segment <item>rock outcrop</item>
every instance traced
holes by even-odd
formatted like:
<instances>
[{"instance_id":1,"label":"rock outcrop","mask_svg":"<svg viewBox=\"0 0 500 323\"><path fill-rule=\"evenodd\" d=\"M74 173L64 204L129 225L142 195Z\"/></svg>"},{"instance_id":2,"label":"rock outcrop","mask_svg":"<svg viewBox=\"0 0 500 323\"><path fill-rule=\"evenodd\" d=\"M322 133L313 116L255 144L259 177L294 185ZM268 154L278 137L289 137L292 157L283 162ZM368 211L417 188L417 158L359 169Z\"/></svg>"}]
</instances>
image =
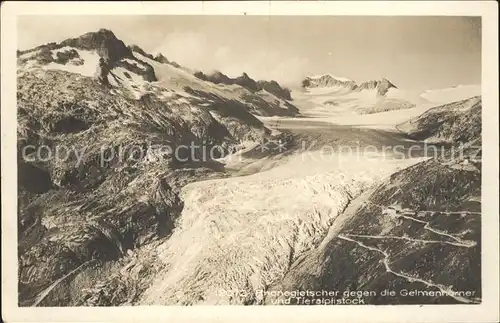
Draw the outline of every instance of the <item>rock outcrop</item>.
<instances>
[{"instance_id":1,"label":"rock outcrop","mask_svg":"<svg viewBox=\"0 0 500 323\"><path fill-rule=\"evenodd\" d=\"M97 74L97 78L100 83L104 85L109 85L108 74L109 76L110 69L108 64L105 59L101 57L98 64L96 74Z\"/></svg>"},{"instance_id":2,"label":"rock outcrop","mask_svg":"<svg viewBox=\"0 0 500 323\"><path fill-rule=\"evenodd\" d=\"M290 271L269 290L274 291L317 290L358 290L376 293L361 296L365 304L478 304L481 299L481 202L481 171L473 166L467 169L459 167L466 159L456 160L451 164L443 158L434 158L398 172L378 186L352 202L352 206L347 209L348 214L338 218L348 218L345 222L334 220L330 232L320 246L292 265ZM396 294L389 298L381 293L389 287ZM430 296L422 294L403 294L413 290L429 292ZM322 301L322 297L307 297L312 304ZM269 297L265 303L276 304L276 297ZM469 291L468 295L456 294L461 291ZM297 304L294 299L290 304Z\"/></svg>"}]
</instances>

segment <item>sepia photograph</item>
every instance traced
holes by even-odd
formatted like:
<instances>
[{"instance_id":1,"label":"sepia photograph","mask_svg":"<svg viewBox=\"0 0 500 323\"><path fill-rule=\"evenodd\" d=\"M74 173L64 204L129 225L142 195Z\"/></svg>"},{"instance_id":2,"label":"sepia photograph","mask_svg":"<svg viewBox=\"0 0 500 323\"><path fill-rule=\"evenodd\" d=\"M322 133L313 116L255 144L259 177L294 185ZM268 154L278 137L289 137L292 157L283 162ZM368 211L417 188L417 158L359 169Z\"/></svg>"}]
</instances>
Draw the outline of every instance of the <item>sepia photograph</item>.
<instances>
[{"instance_id":1,"label":"sepia photograph","mask_svg":"<svg viewBox=\"0 0 500 323\"><path fill-rule=\"evenodd\" d=\"M12 249L12 302L19 308L142 308L146 306L207 306L300 308L311 304L323 310L373 308L365 305L435 305L472 309L485 303L488 286L484 258L487 248L496 248L497 264L487 268L498 273L498 232L485 241L485 227L498 226L498 203L486 203L484 196L498 194L498 161L498 119L486 117L489 109L498 116L498 88L483 82L485 20L479 14L387 15L335 15L249 14L245 11L234 14L171 14L159 11L145 13L35 14L17 15L11 43L15 80L10 81L13 145L7 153L2 142L2 155L8 155L13 164L8 171L16 183L6 184L2 157L2 191L11 190L14 207L8 214ZM487 85L497 105L483 105ZM486 165L487 153L497 153ZM498 275L491 286L498 292ZM2 100L2 128L6 109ZM492 71L498 85L498 68Z\"/></svg>"}]
</instances>

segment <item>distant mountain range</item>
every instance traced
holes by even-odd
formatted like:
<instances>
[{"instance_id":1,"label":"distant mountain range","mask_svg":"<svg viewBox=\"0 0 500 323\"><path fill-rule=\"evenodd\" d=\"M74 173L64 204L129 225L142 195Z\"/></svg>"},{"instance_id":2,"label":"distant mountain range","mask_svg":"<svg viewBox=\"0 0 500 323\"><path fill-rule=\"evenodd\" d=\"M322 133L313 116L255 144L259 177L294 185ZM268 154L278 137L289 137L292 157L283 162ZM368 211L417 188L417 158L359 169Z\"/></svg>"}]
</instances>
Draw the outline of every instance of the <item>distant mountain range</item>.
<instances>
[{"instance_id":1,"label":"distant mountain range","mask_svg":"<svg viewBox=\"0 0 500 323\"><path fill-rule=\"evenodd\" d=\"M306 77L302 82L302 88L319 88L338 87L347 89L353 91L361 91L366 90L377 89L378 95L385 95L390 88L397 88L394 84L385 78L378 80L372 80L364 82L358 85L355 81L346 78L334 76L330 74L325 74L321 75L318 75Z\"/></svg>"},{"instance_id":2,"label":"distant mountain range","mask_svg":"<svg viewBox=\"0 0 500 323\"><path fill-rule=\"evenodd\" d=\"M87 76L95 76L100 59L104 59L110 71L109 78L110 84L118 88L126 88L137 97L147 93L152 93L151 88L159 88L158 84L174 78L186 86L200 86L207 92L213 92L213 87L209 86L208 82L223 85L239 85L242 89L230 89L222 86L214 91L227 93L226 94L242 102L249 112L258 115L294 115L298 113L298 109L289 102L292 98L288 89L282 87L275 81L254 81L245 72L240 77L232 79L221 73L217 73L207 76L201 72L195 73L195 78L189 70L170 60L161 53L155 55L148 53L138 46L134 44L127 46L109 30L102 29L96 32L90 32L75 38L67 39L59 43L50 43L41 45L31 49L17 52L18 63L24 71L36 67L48 70L62 70ZM163 78L157 74L163 74Z\"/></svg>"},{"instance_id":3,"label":"distant mountain range","mask_svg":"<svg viewBox=\"0 0 500 323\"><path fill-rule=\"evenodd\" d=\"M386 111L412 108L418 105L427 104L436 105L449 103L466 99L475 96L481 95L481 87L478 85L460 85L448 88L427 90L422 92L403 89L398 88L396 85L387 79L365 81L359 84L350 79L329 74L307 76L301 84L304 91L316 105L351 111L355 113L366 114L377 113Z\"/></svg>"},{"instance_id":4,"label":"distant mountain range","mask_svg":"<svg viewBox=\"0 0 500 323\"><path fill-rule=\"evenodd\" d=\"M269 81L263 80L256 81L248 76L246 73L242 73L242 75L235 78L231 78L219 71L216 71L210 74L205 74L200 71L193 74L200 79L211 82L217 84L221 84L232 85L234 84L239 85L253 92L257 92L263 90L273 94L282 99L287 100L292 100L291 94L290 90L286 88L282 88L279 83L273 80Z\"/></svg>"}]
</instances>

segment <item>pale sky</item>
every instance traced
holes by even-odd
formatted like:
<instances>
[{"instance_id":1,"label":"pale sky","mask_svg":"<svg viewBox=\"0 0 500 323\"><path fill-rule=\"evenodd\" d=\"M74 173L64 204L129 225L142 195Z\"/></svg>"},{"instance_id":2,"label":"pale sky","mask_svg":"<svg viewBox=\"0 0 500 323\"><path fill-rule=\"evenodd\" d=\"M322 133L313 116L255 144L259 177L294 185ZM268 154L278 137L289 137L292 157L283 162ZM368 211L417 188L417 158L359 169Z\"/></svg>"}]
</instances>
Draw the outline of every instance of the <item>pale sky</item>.
<instances>
[{"instance_id":1,"label":"pale sky","mask_svg":"<svg viewBox=\"0 0 500 323\"><path fill-rule=\"evenodd\" d=\"M257 79L274 79L285 85L300 84L301 79L307 75L328 73L352 79L358 82L385 77L401 88L417 90L446 87L462 84L481 84L481 17L417 17L305 16L23 16L18 19L18 49L28 49L47 42L59 41L103 28L111 29L127 45L134 43L151 53L160 51L169 59L187 67L208 72L217 69L231 76L239 75L244 72Z\"/></svg>"}]
</instances>

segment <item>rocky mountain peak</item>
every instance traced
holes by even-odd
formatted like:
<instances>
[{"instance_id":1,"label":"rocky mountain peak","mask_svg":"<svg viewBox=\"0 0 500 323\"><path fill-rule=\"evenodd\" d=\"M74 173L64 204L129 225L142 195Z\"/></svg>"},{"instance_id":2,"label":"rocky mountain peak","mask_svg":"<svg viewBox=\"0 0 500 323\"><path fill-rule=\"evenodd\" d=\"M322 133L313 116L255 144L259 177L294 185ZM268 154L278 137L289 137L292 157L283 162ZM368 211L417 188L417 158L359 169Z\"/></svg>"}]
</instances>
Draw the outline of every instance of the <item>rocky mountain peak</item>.
<instances>
[{"instance_id":1,"label":"rocky mountain peak","mask_svg":"<svg viewBox=\"0 0 500 323\"><path fill-rule=\"evenodd\" d=\"M377 90L378 94L383 95L385 95L390 88L397 88L395 85L385 78L382 78L382 79L377 86Z\"/></svg>"},{"instance_id":2,"label":"rocky mountain peak","mask_svg":"<svg viewBox=\"0 0 500 323\"><path fill-rule=\"evenodd\" d=\"M112 31L107 29L101 29L96 32L89 32L77 37L64 40L60 45L72 47L85 50L95 50L98 54L100 56L106 59L111 63L116 62L123 58L129 57L133 57L131 50L122 41L118 39Z\"/></svg>"},{"instance_id":3,"label":"rocky mountain peak","mask_svg":"<svg viewBox=\"0 0 500 323\"><path fill-rule=\"evenodd\" d=\"M166 63L166 64L170 63L168 59L161 53L158 53L154 56L154 60L159 62L162 63Z\"/></svg>"},{"instance_id":4,"label":"rocky mountain peak","mask_svg":"<svg viewBox=\"0 0 500 323\"><path fill-rule=\"evenodd\" d=\"M376 89L378 95L385 95L391 87L392 88L397 88L394 84L387 79L385 78L380 79L382 80L372 80L361 83L356 89L358 91Z\"/></svg>"}]
</instances>

